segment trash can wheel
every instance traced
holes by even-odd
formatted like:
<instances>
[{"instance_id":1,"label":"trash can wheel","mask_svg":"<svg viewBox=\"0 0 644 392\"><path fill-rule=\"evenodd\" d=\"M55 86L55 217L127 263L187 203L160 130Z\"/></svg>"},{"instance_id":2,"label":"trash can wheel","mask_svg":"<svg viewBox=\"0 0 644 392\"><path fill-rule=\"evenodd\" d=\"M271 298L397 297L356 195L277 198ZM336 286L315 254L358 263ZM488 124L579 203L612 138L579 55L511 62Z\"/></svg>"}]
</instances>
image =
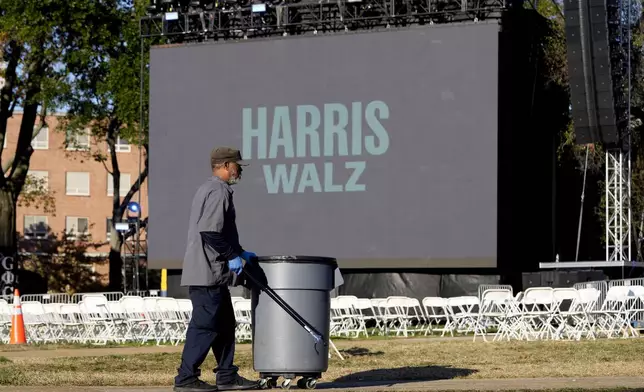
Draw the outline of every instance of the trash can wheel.
<instances>
[{"instance_id":1,"label":"trash can wheel","mask_svg":"<svg viewBox=\"0 0 644 392\"><path fill-rule=\"evenodd\" d=\"M264 378L260 379L259 383L260 389L269 389L276 388L277 386L277 378L273 377L267 377L269 378Z\"/></svg>"},{"instance_id":2,"label":"trash can wheel","mask_svg":"<svg viewBox=\"0 0 644 392\"><path fill-rule=\"evenodd\" d=\"M317 384L317 379L315 378L310 377L306 377L298 380L297 384L298 388L303 389L315 389Z\"/></svg>"},{"instance_id":3,"label":"trash can wheel","mask_svg":"<svg viewBox=\"0 0 644 392\"><path fill-rule=\"evenodd\" d=\"M281 388L284 389L289 390L292 385L292 379L288 378L284 378L281 384Z\"/></svg>"}]
</instances>

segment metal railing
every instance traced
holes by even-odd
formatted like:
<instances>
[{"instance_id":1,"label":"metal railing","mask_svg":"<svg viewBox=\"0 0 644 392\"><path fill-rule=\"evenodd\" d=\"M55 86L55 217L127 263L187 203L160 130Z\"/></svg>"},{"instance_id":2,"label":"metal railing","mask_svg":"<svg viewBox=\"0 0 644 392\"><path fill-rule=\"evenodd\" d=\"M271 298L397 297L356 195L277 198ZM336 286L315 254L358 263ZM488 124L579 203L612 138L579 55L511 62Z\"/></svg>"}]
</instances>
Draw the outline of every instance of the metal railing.
<instances>
[{"instance_id":1,"label":"metal railing","mask_svg":"<svg viewBox=\"0 0 644 392\"><path fill-rule=\"evenodd\" d=\"M483 284L478 286L478 296L480 300L483 296L483 293L487 290L510 290L513 296L514 295L512 286L510 285L494 284Z\"/></svg>"},{"instance_id":2,"label":"metal railing","mask_svg":"<svg viewBox=\"0 0 644 392\"><path fill-rule=\"evenodd\" d=\"M574 288L578 290L588 288L592 288L596 289L600 292L600 296L593 309L597 311L601 309L601 307L604 302L608 290L608 286L607 281L590 281L588 282L580 282L573 285L573 289Z\"/></svg>"}]
</instances>

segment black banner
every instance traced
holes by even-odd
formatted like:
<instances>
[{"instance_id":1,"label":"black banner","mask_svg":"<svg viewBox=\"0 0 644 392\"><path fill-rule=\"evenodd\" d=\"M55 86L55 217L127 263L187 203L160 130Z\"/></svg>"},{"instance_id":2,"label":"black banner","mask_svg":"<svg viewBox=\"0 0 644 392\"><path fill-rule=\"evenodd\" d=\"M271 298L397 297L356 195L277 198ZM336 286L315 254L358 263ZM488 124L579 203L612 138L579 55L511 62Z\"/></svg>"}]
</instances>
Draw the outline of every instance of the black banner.
<instances>
[{"instance_id":1,"label":"black banner","mask_svg":"<svg viewBox=\"0 0 644 392\"><path fill-rule=\"evenodd\" d=\"M12 296L14 291L17 286L18 281L17 277L15 253L4 247L0 247L0 295L5 296Z\"/></svg>"}]
</instances>

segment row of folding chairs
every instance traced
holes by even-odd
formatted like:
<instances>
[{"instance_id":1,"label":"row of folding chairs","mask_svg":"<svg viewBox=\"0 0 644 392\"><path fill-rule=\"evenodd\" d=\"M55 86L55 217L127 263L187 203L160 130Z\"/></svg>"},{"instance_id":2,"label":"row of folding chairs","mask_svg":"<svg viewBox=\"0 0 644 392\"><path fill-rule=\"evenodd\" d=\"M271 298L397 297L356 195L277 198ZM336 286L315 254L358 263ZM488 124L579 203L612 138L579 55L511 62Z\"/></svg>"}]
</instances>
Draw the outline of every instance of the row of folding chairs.
<instances>
[{"instance_id":1,"label":"row of folding chairs","mask_svg":"<svg viewBox=\"0 0 644 392\"><path fill-rule=\"evenodd\" d=\"M531 288L516 295L509 289L489 289L484 291L481 297L465 296L449 298L427 297L420 301L414 298L396 296L368 299L351 296L339 296L331 299L330 327L332 337L367 337L373 334L403 336L426 335L438 332L451 335L473 333L475 339L479 336L486 340L490 333L494 333L494 340L532 340L631 337L639 335L633 324L644 315L644 286L612 286L605 295L595 288ZM27 302L22 305L28 338L31 342L70 342L104 344L108 342L149 342L178 344L184 340L192 311L191 300L157 297L123 296L117 301L111 301L103 294L85 294L78 304ZM239 342L252 340L251 301L240 297L233 297L233 305L237 324L236 337ZM7 343L11 322L11 305L0 299L0 339Z\"/></svg>"},{"instance_id":2,"label":"row of folding chairs","mask_svg":"<svg viewBox=\"0 0 644 392\"><path fill-rule=\"evenodd\" d=\"M352 296L339 296L331 299L331 335L346 337L366 337L377 334L383 336L393 335L398 336L425 336L438 332L454 334L454 332L466 333L474 331L474 325L472 321L478 309L480 302L478 297L472 296L465 296L449 298L427 297L422 300L401 296L392 296L385 298L375 298L369 299Z\"/></svg>"},{"instance_id":3,"label":"row of folding chairs","mask_svg":"<svg viewBox=\"0 0 644 392\"><path fill-rule=\"evenodd\" d=\"M548 287L530 288L514 297L507 290L487 290L483 295L478 313L472 320L474 331L474 339L481 335L485 341L489 326L497 327L493 340L572 340L621 337L626 338L640 336L634 322L644 313L644 286L612 286L607 291L604 299L599 289L593 288L552 288Z\"/></svg>"},{"instance_id":4,"label":"row of folding chairs","mask_svg":"<svg viewBox=\"0 0 644 392\"><path fill-rule=\"evenodd\" d=\"M38 301L26 301L22 303L22 308L28 340L32 342L43 343L67 342L78 343L106 344L110 342L149 342L178 344L184 340L187 328L191 317L192 307L190 300L159 297L122 296L116 301L100 294L84 294L79 303L42 303ZM331 321L332 336L359 336L367 333L367 321L375 320L376 328L381 334L387 334L393 331L397 334L407 336L414 320L424 320L424 315L417 300L400 297L392 297L388 299L358 300L354 297L339 297L332 300ZM251 312L251 300L233 296L233 305L237 323L236 334L237 341L252 341ZM6 300L0 300L0 341L8 342L11 323L12 306ZM410 300L418 311L412 315L402 311L408 307L404 303ZM371 310L356 318L356 309ZM365 304L362 308L356 304Z\"/></svg>"},{"instance_id":5,"label":"row of folding chairs","mask_svg":"<svg viewBox=\"0 0 644 392\"><path fill-rule=\"evenodd\" d=\"M463 296L450 298L432 297L427 297L422 300L401 296L392 296L385 298L375 298L369 299L352 296L339 296L331 299L331 332L332 336L353 337L366 337L377 334L383 336L393 335L398 336L425 336L438 332L453 334L475 332L475 319L480 303L479 297L473 296Z\"/></svg>"},{"instance_id":6,"label":"row of folding chairs","mask_svg":"<svg viewBox=\"0 0 644 392\"><path fill-rule=\"evenodd\" d=\"M513 296L512 289L489 289L484 291L481 298L474 296L462 296L449 298L427 297L420 301L414 298L393 296L386 298L363 299L352 296L339 296L331 300L331 335L347 337L369 336L374 334L403 336L426 335L438 332L442 335L473 334L475 340L479 335L486 341L489 334L494 333L494 340L559 340L564 339L632 337L639 336L634 321L644 319L644 286L612 286L604 296L597 288L530 288Z\"/></svg>"},{"instance_id":7,"label":"row of folding chairs","mask_svg":"<svg viewBox=\"0 0 644 392\"><path fill-rule=\"evenodd\" d=\"M190 300L161 297L122 296L118 301L111 301L103 294L85 294L79 303L41 303L37 301L27 301L22 304L22 310L28 342L35 343L55 343L62 342L105 345L109 342L123 343L128 342L144 343L149 342L178 344L184 341L192 312L192 304ZM250 300L234 301L237 324L236 337L238 341L250 340ZM4 343L8 343L11 324L12 306L6 300L0 300L0 338Z\"/></svg>"},{"instance_id":8,"label":"row of folding chairs","mask_svg":"<svg viewBox=\"0 0 644 392\"><path fill-rule=\"evenodd\" d=\"M375 298L371 299L359 298L355 296L342 295L331 299L330 331L332 336L357 338L361 336L368 337L375 334L384 335L392 334L406 336L413 335L419 332L416 326L422 325L422 321L426 320L425 315L418 300L414 298L395 296L384 298Z\"/></svg>"}]
</instances>

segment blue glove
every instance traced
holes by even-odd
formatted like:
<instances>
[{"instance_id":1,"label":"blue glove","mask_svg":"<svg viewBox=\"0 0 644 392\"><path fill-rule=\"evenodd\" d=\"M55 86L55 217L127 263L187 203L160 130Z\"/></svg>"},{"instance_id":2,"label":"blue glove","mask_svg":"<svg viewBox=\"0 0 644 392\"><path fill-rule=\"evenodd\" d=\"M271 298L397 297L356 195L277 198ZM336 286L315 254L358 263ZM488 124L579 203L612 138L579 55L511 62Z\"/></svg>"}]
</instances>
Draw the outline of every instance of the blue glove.
<instances>
[{"instance_id":1,"label":"blue glove","mask_svg":"<svg viewBox=\"0 0 644 392\"><path fill-rule=\"evenodd\" d=\"M241 255L241 259L242 257L246 262L250 262L252 260L250 259L258 256L255 253L247 251L243 251Z\"/></svg>"},{"instance_id":2,"label":"blue glove","mask_svg":"<svg viewBox=\"0 0 644 392\"><path fill-rule=\"evenodd\" d=\"M240 257L237 257L233 259L228 261L228 265L229 269L235 273L235 274L240 275L243 269L243 265L242 261Z\"/></svg>"}]
</instances>

